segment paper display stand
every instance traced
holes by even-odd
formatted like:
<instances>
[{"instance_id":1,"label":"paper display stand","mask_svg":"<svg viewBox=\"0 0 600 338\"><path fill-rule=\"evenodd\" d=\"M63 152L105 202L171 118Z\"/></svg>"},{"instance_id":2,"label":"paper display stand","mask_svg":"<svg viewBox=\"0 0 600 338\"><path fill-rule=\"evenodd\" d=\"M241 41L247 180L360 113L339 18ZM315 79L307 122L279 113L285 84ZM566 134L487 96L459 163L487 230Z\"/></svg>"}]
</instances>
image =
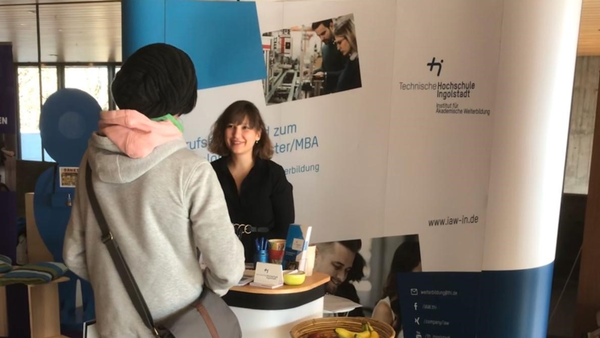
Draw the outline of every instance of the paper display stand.
<instances>
[{"instance_id":1,"label":"paper display stand","mask_svg":"<svg viewBox=\"0 0 600 338\"><path fill-rule=\"evenodd\" d=\"M291 224L289 227L286 241L284 257L283 258L283 265L286 270L293 270L297 269L305 272L305 267L306 263L308 246L310 241L312 230L312 226L295 224Z\"/></svg>"},{"instance_id":2,"label":"paper display stand","mask_svg":"<svg viewBox=\"0 0 600 338\"><path fill-rule=\"evenodd\" d=\"M254 277L254 281L250 283L250 285L259 287L268 288L277 288L283 285L283 272L281 264L276 264L257 262Z\"/></svg>"}]
</instances>

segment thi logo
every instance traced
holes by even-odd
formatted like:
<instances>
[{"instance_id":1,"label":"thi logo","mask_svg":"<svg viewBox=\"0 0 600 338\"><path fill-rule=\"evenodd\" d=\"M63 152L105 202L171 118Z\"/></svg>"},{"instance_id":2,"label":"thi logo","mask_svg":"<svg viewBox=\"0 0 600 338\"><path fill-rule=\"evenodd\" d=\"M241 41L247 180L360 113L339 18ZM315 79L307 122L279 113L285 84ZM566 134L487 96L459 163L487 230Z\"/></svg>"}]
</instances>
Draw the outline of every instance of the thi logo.
<instances>
[{"instance_id":1,"label":"thi logo","mask_svg":"<svg viewBox=\"0 0 600 338\"><path fill-rule=\"evenodd\" d=\"M434 56L432 60L432 61L426 64L429 66L430 72L433 71L434 67L438 67L437 72L437 76L439 77L441 73L442 69L442 65L444 61L443 59L438 62L436 62L436 58Z\"/></svg>"}]
</instances>

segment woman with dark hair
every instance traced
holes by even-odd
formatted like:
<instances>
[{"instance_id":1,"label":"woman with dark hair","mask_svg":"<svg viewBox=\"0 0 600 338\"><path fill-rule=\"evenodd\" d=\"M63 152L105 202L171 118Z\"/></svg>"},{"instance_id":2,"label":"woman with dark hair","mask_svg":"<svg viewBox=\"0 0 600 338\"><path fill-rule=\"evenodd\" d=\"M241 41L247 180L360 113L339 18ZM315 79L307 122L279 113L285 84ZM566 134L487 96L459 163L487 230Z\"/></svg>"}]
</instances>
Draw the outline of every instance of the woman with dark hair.
<instances>
[{"instance_id":1,"label":"woman with dark hair","mask_svg":"<svg viewBox=\"0 0 600 338\"><path fill-rule=\"evenodd\" d=\"M418 272L422 271L421 266L420 247L418 241L407 240L400 245L395 251L388 276L385 284L382 298L375 307L373 313L372 318L379 320L392 325L397 333L397 337L403 337L401 321L402 321L398 297L397 284L397 273Z\"/></svg>"},{"instance_id":2,"label":"woman with dark hair","mask_svg":"<svg viewBox=\"0 0 600 338\"><path fill-rule=\"evenodd\" d=\"M263 120L257 107L252 102L240 100L233 103L222 113L212 127L208 150L223 157L211 163L223 190L232 222L245 248L246 262L253 262L255 250L255 239L261 237L286 239L290 223L294 223L295 217L292 186L287 180L283 168L271 160L273 153L272 145Z\"/></svg>"},{"instance_id":3,"label":"woman with dark hair","mask_svg":"<svg viewBox=\"0 0 600 338\"><path fill-rule=\"evenodd\" d=\"M82 278L90 281L94 291L98 335L102 337L154 337L153 333L146 327L131 300L106 246L102 241L99 223L91 206L86 186L88 176L111 234L115 238L154 320L158 324L194 304L205 286L221 296L240 281L244 270L243 248L233 231L220 185L210 164L186 148L178 116L192 112L197 100L197 82L193 62L186 53L170 45L159 43L142 47L128 58L112 83L113 98L121 110L101 112L98 131L91 136L88 147L80 165L76 194L64 241L63 258L69 269ZM202 269L198 261L197 248L201 252L206 269Z\"/></svg>"}]
</instances>

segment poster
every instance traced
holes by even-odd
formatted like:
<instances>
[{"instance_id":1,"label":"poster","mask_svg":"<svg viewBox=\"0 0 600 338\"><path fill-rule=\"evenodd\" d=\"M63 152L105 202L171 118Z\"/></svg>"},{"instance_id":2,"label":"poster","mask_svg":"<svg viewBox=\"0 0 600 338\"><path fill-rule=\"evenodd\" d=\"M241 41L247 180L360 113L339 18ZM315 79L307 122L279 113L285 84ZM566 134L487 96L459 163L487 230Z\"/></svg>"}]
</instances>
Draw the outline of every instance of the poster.
<instances>
[{"instance_id":1,"label":"poster","mask_svg":"<svg viewBox=\"0 0 600 338\"><path fill-rule=\"evenodd\" d=\"M78 168L79 167L64 167L60 166L59 169L59 175L60 179L59 186L62 188L75 188L77 180Z\"/></svg>"},{"instance_id":2,"label":"poster","mask_svg":"<svg viewBox=\"0 0 600 338\"><path fill-rule=\"evenodd\" d=\"M482 262L482 241L485 229L487 185L490 171L491 131L500 44L502 0L468 3L479 15L458 11L452 15L441 15L457 6L450 2L431 7L427 4L389 1L287 1L283 2L257 2L256 7L265 69L263 79L199 90L196 110L182 118L186 127L184 136L190 149L210 161L219 157L206 150L211 126L219 115L233 100L242 99L252 101L261 111L274 147L274 161L283 166L288 179L293 184L297 222L313 226L313 242L387 236L418 233L433 244L423 248L423 255L429 258L426 268L436 271L480 271ZM317 76L325 45L311 25L328 20L338 23L353 22L360 84L351 89L326 91L327 83ZM422 28L418 34L408 34L422 19L412 13L438 18ZM436 34L443 27L461 27L462 34ZM464 239L459 242L439 240L448 237ZM435 252L442 250L446 254L440 258ZM380 34L384 26L391 34ZM476 60L469 59L469 55L480 55Z\"/></svg>"},{"instance_id":3,"label":"poster","mask_svg":"<svg viewBox=\"0 0 600 338\"><path fill-rule=\"evenodd\" d=\"M16 93L16 78L13 62L12 44L0 42L0 134L14 134L16 130L16 101L15 97Z\"/></svg>"},{"instance_id":4,"label":"poster","mask_svg":"<svg viewBox=\"0 0 600 338\"><path fill-rule=\"evenodd\" d=\"M9 257L16 262L16 245L17 241L16 212L17 198L15 193L14 170L14 149L10 149L6 146L7 140L15 138L16 122L15 117L16 107L15 84L15 69L13 64L12 45L9 43L4 43L0 42L0 253Z\"/></svg>"}]
</instances>

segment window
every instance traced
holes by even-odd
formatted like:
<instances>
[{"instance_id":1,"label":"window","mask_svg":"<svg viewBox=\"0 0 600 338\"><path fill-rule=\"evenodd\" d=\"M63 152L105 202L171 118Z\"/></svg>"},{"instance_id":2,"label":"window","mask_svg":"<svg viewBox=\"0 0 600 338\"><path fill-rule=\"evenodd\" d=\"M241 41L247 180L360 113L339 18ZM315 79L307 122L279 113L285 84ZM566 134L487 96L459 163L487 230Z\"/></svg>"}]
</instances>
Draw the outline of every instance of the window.
<instances>
[{"instance_id":1,"label":"window","mask_svg":"<svg viewBox=\"0 0 600 338\"><path fill-rule=\"evenodd\" d=\"M18 69L19 117L20 126L19 135L21 147L19 155L22 160L43 161L54 161L45 151L42 157L42 145L39 128L40 108L40 94L39 69L37 65L20 65ZM75 88L86 92L96 99L103 110L107 110L111 108L109 101L109 78L110 70L118 71L120 67L113 64L98 66L60 65L42 66L42 105L48 97L59 89L59 83L63 83L64 88Z\"/></svg>"},{"instance_id":2,"label":"window","mask_svg":"<svg viewBox=\"0 0 600 338\"><path fill-rule=\"evenodd\" d=\"M102 67L65 67L65 88L76 88L88 93L97 100L103 110L109 110L109 97L108 93L109 89L108 76L108 68L104 66Z\"/></svg>"},{"instance_id":3,"label":"window","mask_svg":"<svg viewBox=\"0 0 600 338\"><path fill-rule=\"evenodd\" d=\"M19 107L19 113L21 145L21 158L25 160L42 161L42 147L39 126L39 121L41 109L40 105L39 68L35 66L18 67ZM42 67L42 105L50 95L57 91L58 84L57 67ZM50 161L52 160L45 152L45 160Z\"/></svg>"}]
</instances>

